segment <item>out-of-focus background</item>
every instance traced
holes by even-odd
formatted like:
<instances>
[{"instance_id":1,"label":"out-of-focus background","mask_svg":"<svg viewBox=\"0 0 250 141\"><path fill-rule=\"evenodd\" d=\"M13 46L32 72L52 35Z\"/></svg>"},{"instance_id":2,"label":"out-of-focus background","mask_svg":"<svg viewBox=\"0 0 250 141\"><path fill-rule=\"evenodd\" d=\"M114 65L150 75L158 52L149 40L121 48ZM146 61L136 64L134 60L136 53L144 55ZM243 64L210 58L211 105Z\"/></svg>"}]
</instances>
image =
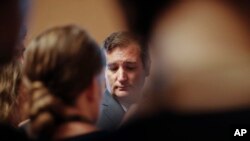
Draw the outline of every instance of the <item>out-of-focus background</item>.
<instances>
[{"instance_id":1,"label":"out-of-focus background","mask_svg":"<svg viewBox=\"0 0 250 141\"><path fill-rule=\"evenodd\" d=\"M125 22L123 22L122 16L116 4L115 0L56 0L35 0L31 2L32 6L30 10L30 18L28 24L28 30L26 39L25 43L27 44L33 38L37 35L45 30L54 26L70 24L74 24L78 25L87 30L96 41L100 44L110 33L121 30L125 30Z\"/></svg>"}]
</instances>

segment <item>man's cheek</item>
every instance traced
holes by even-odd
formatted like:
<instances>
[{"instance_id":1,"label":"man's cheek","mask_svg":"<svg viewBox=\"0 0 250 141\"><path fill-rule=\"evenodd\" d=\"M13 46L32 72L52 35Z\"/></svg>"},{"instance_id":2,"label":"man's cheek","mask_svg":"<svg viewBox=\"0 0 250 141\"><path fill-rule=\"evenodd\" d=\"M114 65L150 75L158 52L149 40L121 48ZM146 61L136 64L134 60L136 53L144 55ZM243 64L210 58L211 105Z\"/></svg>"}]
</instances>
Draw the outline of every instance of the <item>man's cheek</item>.
<instances>
[{"instance_id":1,"label":"man's cheek","mask_svg":"<svg viewBox=\"0 0 250 141\"><path fill-rule=\"evenodd\" d=\"M106 83L108 83L108 85L112 86L114 82L113 78L112 80L112 75L111 74L107 74L106 79Z\"/></svg>"},{"instance_id":2,"label":"man's cheek","mask_svg":"<svg viewBox=\"0 0 250 141\"><path fill-rule=\"evenodd\" d=\"M140 74L133 74L130 79L130 81L133 85L137 85L139 83L140 79Z\"/></svg>"}]
</instances>

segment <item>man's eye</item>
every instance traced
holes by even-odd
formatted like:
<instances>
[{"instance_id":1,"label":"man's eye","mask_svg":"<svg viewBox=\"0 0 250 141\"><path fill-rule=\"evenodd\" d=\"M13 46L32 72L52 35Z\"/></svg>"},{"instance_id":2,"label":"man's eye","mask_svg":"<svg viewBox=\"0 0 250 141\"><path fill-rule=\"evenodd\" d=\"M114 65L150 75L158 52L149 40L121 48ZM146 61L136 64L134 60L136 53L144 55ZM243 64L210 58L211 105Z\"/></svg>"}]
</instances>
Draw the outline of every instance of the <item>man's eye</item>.
<instances>
[{"instance_id":1,"label":"man's eye","mask_svg":"<svg viewBox=\"0 0 250 141\"><path fill-rule=\"evenodd\" d=\"M109 66L108 65L108 69L111 71L115 71L119 68L116 66L111 66L113 65Z\"/></svg>"},{"instance_id":2,"label":"man's eye","mask_svg":"<svg viewBox=\"0 0 250 141\"><path fill-rule=\"evenodd\" d=\"M126 66L126 69L130 71L136 70L136 66Z\"/></svg>"}]
</instances>

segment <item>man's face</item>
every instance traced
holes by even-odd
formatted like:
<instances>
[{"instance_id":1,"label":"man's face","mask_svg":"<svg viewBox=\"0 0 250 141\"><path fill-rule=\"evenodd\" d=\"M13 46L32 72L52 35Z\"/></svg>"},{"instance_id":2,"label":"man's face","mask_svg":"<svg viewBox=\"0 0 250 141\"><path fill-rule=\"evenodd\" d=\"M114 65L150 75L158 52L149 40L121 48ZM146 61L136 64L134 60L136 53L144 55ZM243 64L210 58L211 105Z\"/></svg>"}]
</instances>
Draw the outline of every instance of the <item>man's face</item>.
<instances>
[{"instance_id":1,"label":"man's face","mask_svg":"<svg viewBox=\"0 0 250 141\"><path fill-rule=\"evenodd\" d=\"M144 82L145 74L142 62L140 55L140 49L138 45L134 43L132 43L125 47L117 47L110 51L112 52L106 52L105 54L107 61L106 69L105 73L106 81L107 88L110 93L120 98L126 99L132 102L136 101L139 98L140 92Z\"/></svg>"}]
</instances>

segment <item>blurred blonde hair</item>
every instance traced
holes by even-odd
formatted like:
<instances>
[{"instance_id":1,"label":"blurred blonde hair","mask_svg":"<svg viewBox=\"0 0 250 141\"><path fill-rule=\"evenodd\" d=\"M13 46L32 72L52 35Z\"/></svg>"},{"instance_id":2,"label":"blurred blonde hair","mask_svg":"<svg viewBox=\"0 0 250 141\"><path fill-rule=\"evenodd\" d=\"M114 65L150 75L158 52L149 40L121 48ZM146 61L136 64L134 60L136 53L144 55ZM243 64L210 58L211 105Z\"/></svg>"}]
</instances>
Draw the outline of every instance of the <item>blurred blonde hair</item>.
<instances>
[{"instance_id":1,"label":"blurred blonde hair","mask_svg":"<svg viewBox=\"0 0 250 141\"><path fill-rule=\"evenodd\" d=\"M14 120L11 116L12 111L13 112L15 105L19 104L18 103L17 96L18 96L20 80L21 80L21 73L22 75L21 69L21 65L19 61L20 60L14 59L11 62L0 67L0 109L1 107L0 114L0 120L4 122L9 122L13 124L15 124L15 122L18 122L18 119L19 116L15 115L15 121L10 120L12 119Z\"/></svg>"}]
</instances>

